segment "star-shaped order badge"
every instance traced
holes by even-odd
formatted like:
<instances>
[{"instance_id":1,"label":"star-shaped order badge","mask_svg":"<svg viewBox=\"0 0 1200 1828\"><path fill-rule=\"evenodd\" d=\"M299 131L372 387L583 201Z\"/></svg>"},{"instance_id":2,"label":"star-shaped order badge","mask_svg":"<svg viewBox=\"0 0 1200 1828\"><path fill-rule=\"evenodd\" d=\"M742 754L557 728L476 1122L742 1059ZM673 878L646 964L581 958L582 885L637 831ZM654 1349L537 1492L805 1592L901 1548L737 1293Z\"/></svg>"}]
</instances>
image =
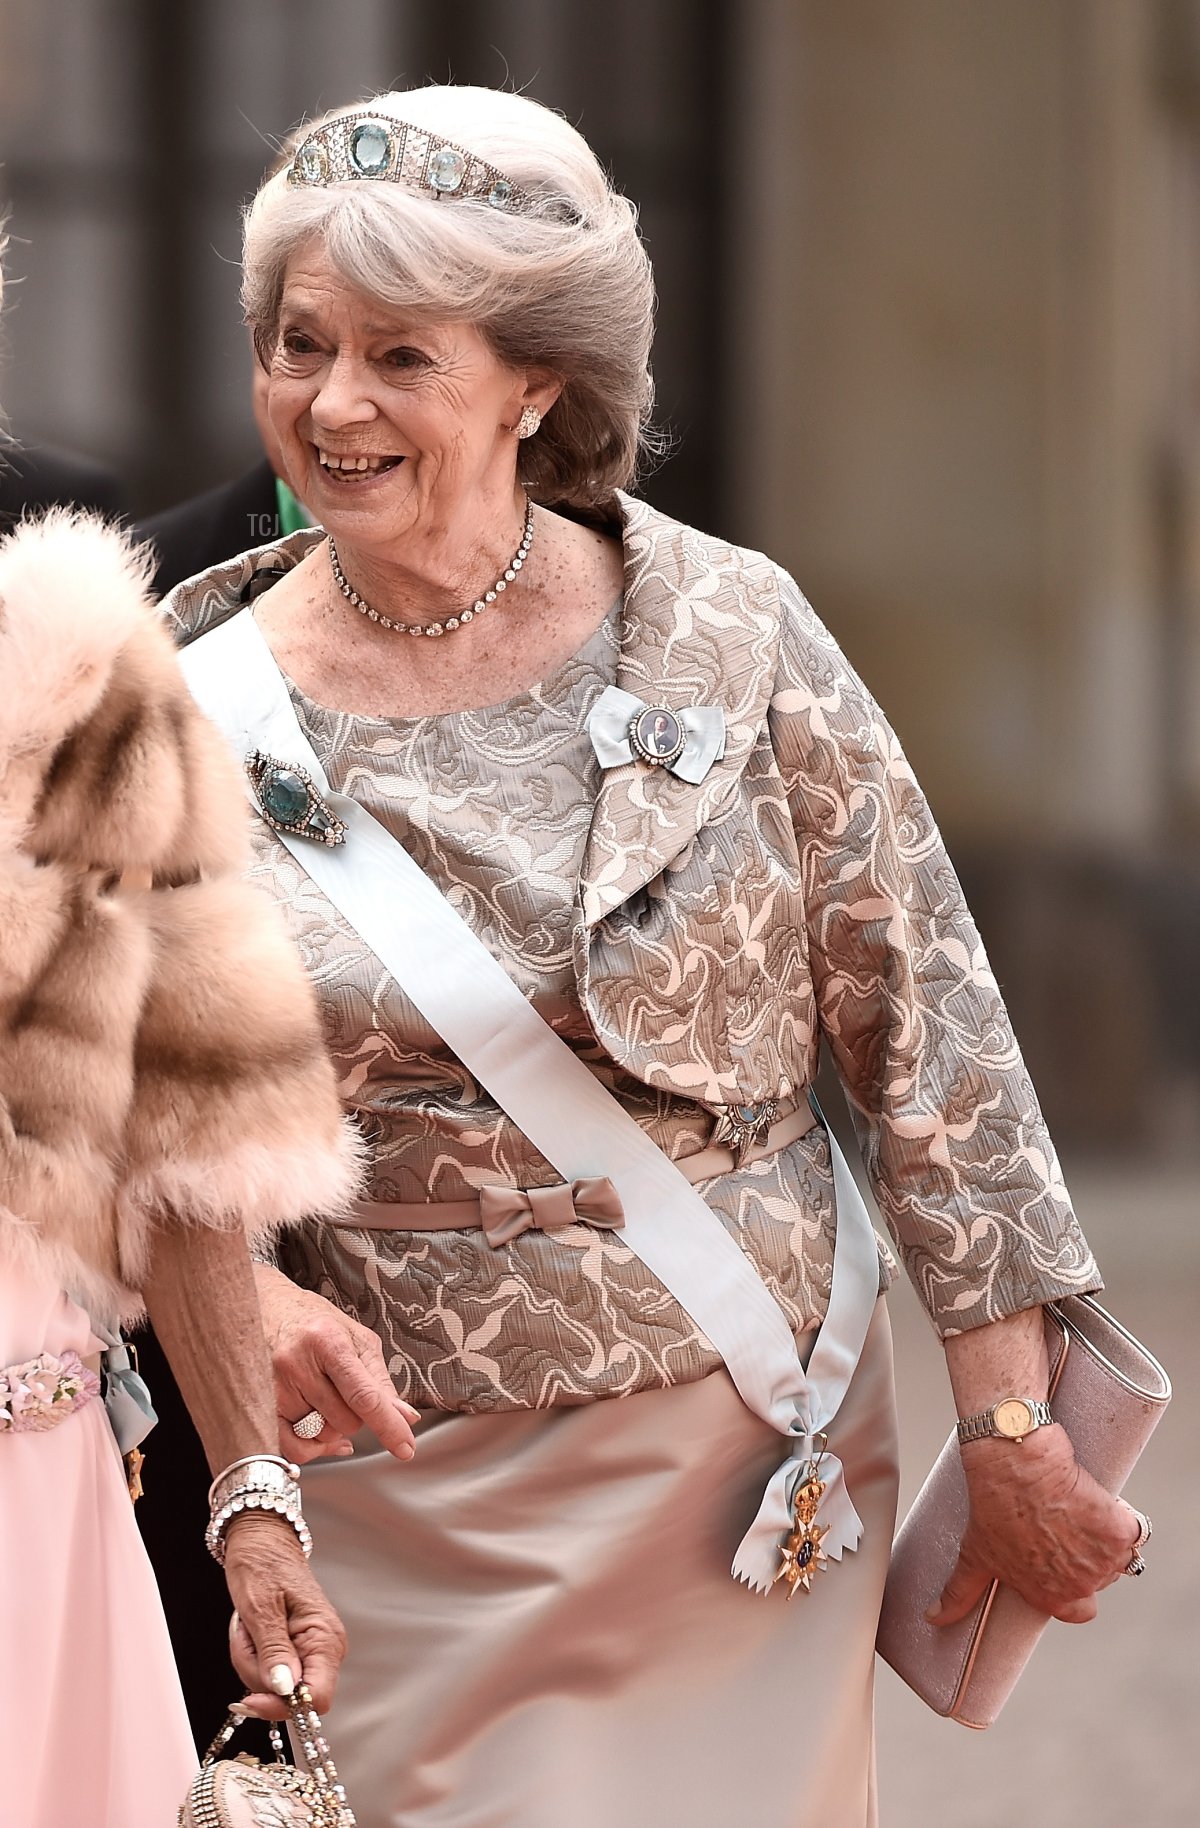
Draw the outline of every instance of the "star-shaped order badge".
<instances>
[{"instance_id":1,"label":"star-shaped order badge","mask_svg":"<svg viewBox=\"0 0 1200 1828\"><path fill-rule=\"evenodd\" d=\"M803 1465L792 1499L793 1523L780 1548L780 1565L771 1584L783 1580L787 1586L789 1599L793 1598L798 1590L811 1591L811 1578L829 1563L821 1545L822 1539L828 1532L828 1526L816 1525L816 1517L826 1486L819 1476L821 1454Z\"/></svg>"}]
</instances>

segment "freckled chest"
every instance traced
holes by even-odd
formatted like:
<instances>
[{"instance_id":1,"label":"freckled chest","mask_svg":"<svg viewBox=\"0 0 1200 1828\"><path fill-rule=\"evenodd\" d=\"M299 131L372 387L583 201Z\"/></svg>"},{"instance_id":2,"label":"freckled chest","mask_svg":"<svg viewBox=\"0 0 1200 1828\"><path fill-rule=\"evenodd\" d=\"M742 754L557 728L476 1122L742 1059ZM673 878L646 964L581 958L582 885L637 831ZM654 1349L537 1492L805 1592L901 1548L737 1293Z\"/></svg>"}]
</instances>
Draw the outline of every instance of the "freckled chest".
<instances>
[{"instance_id":1,"label":"freckled chest","mask_svg":"<svg viewBox=\"0 0 1200 1828\"><path fill-rule=\"evenodd\" d=\"M344 600L327 579L320 549L260 598L254 613L283 672L316 702L367 716L399 717L433 715L481 708L527 689L575 653L602 622L620 588L620 567L611 562L590 566L572 578L568 566L555 565L543 588L497 610L491 619L437 640L379 628Z\"/></svg>"}]
</instances>

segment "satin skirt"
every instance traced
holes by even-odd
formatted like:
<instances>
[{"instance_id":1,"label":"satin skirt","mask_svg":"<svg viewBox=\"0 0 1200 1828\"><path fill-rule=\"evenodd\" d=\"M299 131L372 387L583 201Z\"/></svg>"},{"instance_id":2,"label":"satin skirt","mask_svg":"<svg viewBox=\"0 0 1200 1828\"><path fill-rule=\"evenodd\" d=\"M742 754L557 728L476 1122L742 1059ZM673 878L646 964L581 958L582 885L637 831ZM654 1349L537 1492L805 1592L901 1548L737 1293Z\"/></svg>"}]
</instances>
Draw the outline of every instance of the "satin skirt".
<instances>
[{"instance_id":1,"label":"satin skirt","mask_svg":"<svg viewBox=\"0 0 1200 1828\"><path fill-rule=\"evenodd\" d=\"M350 1648L328 1725L331 1747L361 1828L875 1828L873 1733L874 1638L896 1515L897 1453L890 1328L881 1299L854 1380L830 1435L866 1531L860 1548L816 1575L811 1593L756 1595L730 1577L730 1561L781 1453L782 1439L745 1408L724 1371L690 1385L576 1407L492 1416L427 1415L413 1463L398 1464L364 1436L352 1461L320 1463L305 1470L305 1507L316 1541L314 1567L347 1625Z\"/></svg>"},{"instance_id":2,"label":"satin skirt","mask_svg":"<svg viewBox=\"0 0 1200 1828\"><path fill-rule=\"evenodd\" d=\"M137 1530L119 1453L102 1401L96 1398L49 1432L0 1435L0 1668L4 1685L0 1713L0 1822L11 1828L163 1828L175 1818L197 1764L158 1592ZM85 1313L44 1276L0 1260L0 1366L21 1363L44 1352L76 1351L85 1358L101 1348Z\"/></svg>"}]
</instances>

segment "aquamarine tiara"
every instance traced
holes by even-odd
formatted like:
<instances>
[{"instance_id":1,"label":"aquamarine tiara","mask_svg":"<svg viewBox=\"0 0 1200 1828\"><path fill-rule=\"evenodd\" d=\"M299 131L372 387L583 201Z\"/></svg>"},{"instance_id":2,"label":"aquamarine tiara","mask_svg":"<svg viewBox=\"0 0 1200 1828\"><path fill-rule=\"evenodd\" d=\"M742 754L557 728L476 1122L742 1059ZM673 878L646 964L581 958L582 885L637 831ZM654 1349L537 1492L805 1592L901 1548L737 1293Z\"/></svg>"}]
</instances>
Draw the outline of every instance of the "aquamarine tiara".
<instances>
[{"instance_id":1,"label":"aquamarine tiara","mask_svg":"<svg viewBox=\"0 0 1200 1828\"><path fill-rule=\"evenodd\" d=\"M326 122L301 143L288 169L288 184L318 186L359 179L392 181L439 198L468 198L508 212L520 212L528 203L527 195L493 165L474 154L422 128L390 117L357 111Z\"/></svg>"}]
</instances>

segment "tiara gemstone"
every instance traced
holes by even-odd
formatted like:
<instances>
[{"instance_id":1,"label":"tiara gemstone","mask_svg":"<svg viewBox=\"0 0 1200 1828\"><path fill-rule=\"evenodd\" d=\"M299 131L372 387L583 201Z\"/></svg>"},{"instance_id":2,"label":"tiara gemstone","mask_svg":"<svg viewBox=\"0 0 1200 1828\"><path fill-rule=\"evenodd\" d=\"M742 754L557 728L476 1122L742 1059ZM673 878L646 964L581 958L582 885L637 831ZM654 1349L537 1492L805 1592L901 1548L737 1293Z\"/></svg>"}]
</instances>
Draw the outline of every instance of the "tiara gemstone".
<instances>
[{"instance_id":1,"label":"tiara gemstone","mask_svg":"<svg viewBox=\"0 0 1200 1828\"><path fill-rule=\"evenodd\" d=\"M531 205L526 193L500 170L476 154L411 122L363 111L335 117L313 131L300 146L286 173L289 185L329 186L350 179L371 179L398 182L412 191L485 203L502 211L523 212Z\"/></svg>"},{"instance_id":2,"label":"tiara gemstone","mask_svg":"<svg viewBox=\"0 0 1200 1828\"><path fill-rule=\"evenodd\" d=\"M450 193L460 190L466 174L468 160L459 150L449 146L443 146L431 154L428 165L428 182L435 191Z\"/></svg>"},{"instance_id":3,"label":"tiara gemstone","mask_svg":"<svg viewBox=\"0 0 1200 1828\"><path fill-rule=\"evenodd\" d=\"M388 168L391 151L391 136L386 126L379 121L367 121L358 126L351 135L349 153L352 164L361 175L369 177L379 176Z\"/></svg>"},{"instance_id":4,"label":"tiara gemstone","mask_svg":"<svg viewBox=\"0 0 1200 1828\"><path fill-rule=\"evenodd\" d=\"M313 184L321 184L327 181L329 173L329 164L328 155L324 147L317 141L308 141L301 150L297 160L302 178L307 182Z\"/></svg>"}]
</instances>

